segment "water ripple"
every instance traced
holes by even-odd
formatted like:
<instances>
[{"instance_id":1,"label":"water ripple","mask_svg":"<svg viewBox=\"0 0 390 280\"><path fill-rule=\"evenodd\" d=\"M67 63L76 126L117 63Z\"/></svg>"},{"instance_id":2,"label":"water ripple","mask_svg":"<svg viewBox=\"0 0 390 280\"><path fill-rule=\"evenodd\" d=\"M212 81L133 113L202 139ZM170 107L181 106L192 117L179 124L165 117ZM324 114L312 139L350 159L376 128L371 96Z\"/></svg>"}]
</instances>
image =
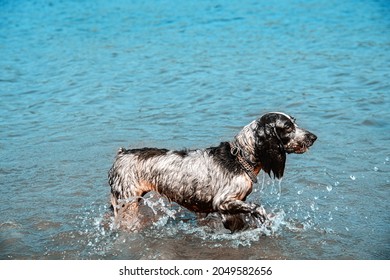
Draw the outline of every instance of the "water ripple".
<instances>
[{"instance_id":1,"label":"water ripple","mask_svg":"<svg viewBox=\"0 0 390 280\"><path fill-rule=\"evenodd\" d=\"M387 237L389 233L388 219L389 173L389 72L389 7L382 1L318 1L314 3L305 1L266 2L250 1L215 3L204 1L159 2L127 1L81 1L77 2L36 0L32 1L3 1L0 10L0 153L1 157L0 176L2 195L0 199L0 258L93 259L178 259L182 258L283 259L330 259L335 258L368 259L387 258L390 254ZM272 232L256 229L231 236L222 229L199 225L193 215L176 208L175 218L160 212L158 225L151 225L142 233L130 234L111 230L107 178L107 172L118 148L152 146L180 149L208 147L232 139L241 127L268 111L284 111L296 117L299 125L317 133L317 144L305 155L288 155L285 176L281 184L263 176L248 199L261 204L280 218Z\"/></svg>"}]
</instances>

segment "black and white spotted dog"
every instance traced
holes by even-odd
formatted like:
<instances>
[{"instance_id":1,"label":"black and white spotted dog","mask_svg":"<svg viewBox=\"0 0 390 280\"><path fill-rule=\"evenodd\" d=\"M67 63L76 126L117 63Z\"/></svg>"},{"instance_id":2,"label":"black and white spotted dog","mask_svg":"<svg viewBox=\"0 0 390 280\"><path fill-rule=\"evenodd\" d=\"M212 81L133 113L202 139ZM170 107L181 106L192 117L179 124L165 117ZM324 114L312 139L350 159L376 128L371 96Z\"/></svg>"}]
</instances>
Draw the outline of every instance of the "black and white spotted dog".
<instances>
[{"instance_id":1,"label":"black and white spotted dog","mask_svg":"<svg viewBox=\"0 0 390 280\"><path fill-rule=\"evenodd\" d=\"M243 214L252 216L264 223L267 218L267 214L262 206L245 202L247 196L251 193L253 184L257 182L257 176L261 169L271 176L271 171L275 177L280 179L283 175L287 153L304 154L317 138L314 134L297 126L295 119L283 113L274 112L266 114L247 125L229 142L223 142L218 146L205 149L179 151L154 148L130 149L119 148L114 164L109 172L109 183L111 187L111 201L118 227L131 228L131 219L137 214L139 199L152 190L157 192L192 211L205 214L216 212L220 213L224 227L234 232L245 228L246 223Z\"/></svg>"}]
</instances>

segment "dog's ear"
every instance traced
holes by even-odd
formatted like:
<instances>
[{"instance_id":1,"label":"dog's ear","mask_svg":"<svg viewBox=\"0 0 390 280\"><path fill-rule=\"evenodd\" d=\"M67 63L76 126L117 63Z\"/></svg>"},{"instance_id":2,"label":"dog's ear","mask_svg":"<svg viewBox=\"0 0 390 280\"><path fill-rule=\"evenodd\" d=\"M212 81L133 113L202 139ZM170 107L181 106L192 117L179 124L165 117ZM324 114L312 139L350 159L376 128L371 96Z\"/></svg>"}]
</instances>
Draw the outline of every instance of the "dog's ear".
<instances>
[{"instance_id":1,"label":"dog's ear","mask_svg":"<svg viewBox=\"0 0 390 280\"><path fill-rule=\"evenodd\" d=\"M275 177L279 179L283 176L285 167L286 157L286 153L282 144L279 136L278 136L275 128L268 124L264 124L259 128L258 133L257 145L258 157L262 165L262 169L271 177L271 170L275 179Z\"/></svg>"}]
</instances>

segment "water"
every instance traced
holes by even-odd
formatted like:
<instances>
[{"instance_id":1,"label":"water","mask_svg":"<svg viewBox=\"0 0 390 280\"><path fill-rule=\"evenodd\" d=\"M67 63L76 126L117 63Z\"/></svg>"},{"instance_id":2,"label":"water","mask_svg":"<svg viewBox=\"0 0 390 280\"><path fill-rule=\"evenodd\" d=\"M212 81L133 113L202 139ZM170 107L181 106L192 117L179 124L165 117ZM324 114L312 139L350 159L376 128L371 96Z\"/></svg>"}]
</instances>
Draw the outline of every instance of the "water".
<instances>
[{"instance_id":1,"label":"water","mask_svg":"<svg viewBox=\"0 0 390 280\"><path fill-rule=\"evenodd\" d=\"M390 79L390 4L384 1L142 1L0 1L0 191L0 259L390 259L390 175L389 123ZM267 111L284 111L296 117L301 126L314 132L319 138L308 154L288 156L285 176L280 183L262 175L248 200L262 204L276 215L272 230L256 229L231 235L222 229L199 225L192 214L153 195L147 198L143 211L150 224L140 233L127 233L112 229L107 175L117 148L152 146L178 149L206 147L230 140L245 125Z\"/></svg>"}]
</instances>

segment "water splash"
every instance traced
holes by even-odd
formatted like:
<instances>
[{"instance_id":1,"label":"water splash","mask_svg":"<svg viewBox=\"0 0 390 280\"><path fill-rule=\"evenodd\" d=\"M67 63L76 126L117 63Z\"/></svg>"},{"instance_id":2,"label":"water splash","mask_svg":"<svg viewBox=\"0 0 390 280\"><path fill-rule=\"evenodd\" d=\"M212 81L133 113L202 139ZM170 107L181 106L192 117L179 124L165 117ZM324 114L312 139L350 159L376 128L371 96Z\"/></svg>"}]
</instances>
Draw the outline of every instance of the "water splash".
<instances>
[{"instance_id":1,"label":"water splash","mask_svg":"<svg viewBox=\"0 0 390 280\"><path fill-rule=\"evenodd\" d=\"M134 258L142 258L151 253L155 245L152 240L166 240L169 244L175 240L182 242L196 243L209 248L229 247L233 248L254 246L267 237L281 236L285 232L303 232L312 228L316 223L316 214L319 210L316 201L309 201L308 209L304 208L306 198L301 196L293 203L295 207L288 209L284 201L280 201L282 180L266 180L263 175L263 183L258 191L250 199L255 199L259 196L270 195L274 198L270 202L273 207L267 207L268 221L265 225L254 219L249 219L250 229L232 234L229 230L225 229L219 216L211 213L209 223L203 224L197 218L195 214L155 193L150 193L141 199L140 216L149 222L139 232L128 232L119 230L114 227L113 215L108 205L102 206L98 204L90 206L81 220L82 225L80 231L81 240L79 241L85 248L81 255L84 258L105 258L109 254L124 255L128 252L135 254ZM276 193L275 186L279 187ZM142 247L141 243L148 248ZM148 254L145 250L149 250Z\"/></svg>"},{"instance_id":2,"label":"water splash","mask_svg":"<svg viewBox=\"0 0 390 280\"><path fill-rule=\"evenodd\" d=\"M258 242L262 236L277 236L284 224L285 214L282 210L269 216L269 220L266 224L262 224L257 220L253 219L249 221L251 228L247 230L233 233L223 227L222 221L218 219L217 215L210 214L215 224L199 225L199 224L195 217L185 220L177 219L166 222L167 217L159 217L159 223L155 223L153 228L147 230L149 234L158 235L160 239L169 237L174 238L181 236L184 238L198 239L203 244L210 247L229 246L234 248L242 246L246 247L251 246L254 242ZM157 226L160 231L154 231Z\"/></svg>"},{"instance_id":3,"label":"water splash","mask_svg":"<svg viewBox=\"0 0 390 280\"><path fill-rule=\"evenodd\" d=\"M270 186L270 193L273 194L277 194L277 195L278 200L281 196L282 190L282 184L283 178L277 179L279 178L273 178L275 179L269 178L267 181L266 178L267 176L266 175L263 171L262 174L262 181L260 189L260 193L264 193L265 192L267 187ZM278 189L275 192L275 182L277 182Z\"/></svg>"}]
</instances>

